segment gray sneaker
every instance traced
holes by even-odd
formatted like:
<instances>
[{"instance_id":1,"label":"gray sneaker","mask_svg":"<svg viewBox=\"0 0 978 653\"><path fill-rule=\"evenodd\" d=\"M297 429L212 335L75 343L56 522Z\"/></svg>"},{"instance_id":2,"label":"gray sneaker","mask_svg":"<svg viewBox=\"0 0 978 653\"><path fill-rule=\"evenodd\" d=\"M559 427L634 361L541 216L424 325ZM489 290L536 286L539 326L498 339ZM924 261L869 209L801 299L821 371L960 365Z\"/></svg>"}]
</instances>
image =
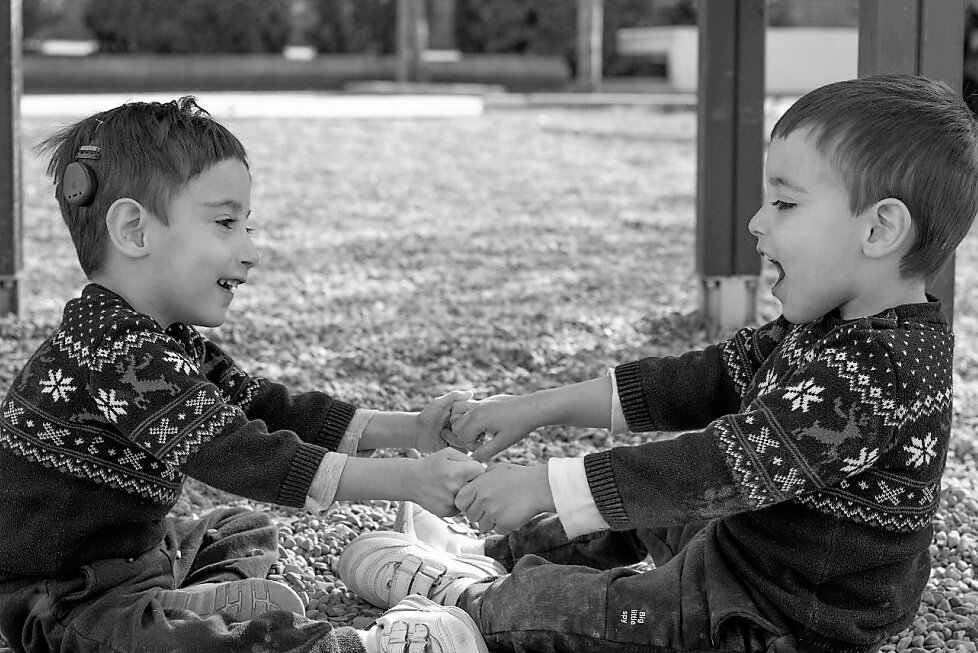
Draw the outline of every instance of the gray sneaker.
<instances>
[{"instance_id":1,"label":"gray sneaker","mask_svg":"<svg viewBox=\"0 0 978 653\"><path fill-rule=\"evenodd\" d=\"M421 596L413 595L407 597L378 618L373 627L366 632L376 638L376 650L385 653L413 653L418 650L427 653L487 653L487 647L475 623L469 615L459 608L439 605Z\"/></svg>"},{"instance_id":2,"label":"gray sneaker","mask_svg":"<svg viewBox=\"0 0 978 653\"><path fill-rule=\"evenodd\" d=\"M506 574L506 568L491 558L477 554L451 553L440 551L409 535L395 532L371 532L359 536L350 542L340 556L339 574L347 588L378 607L390 607L411 594L419 594L444 605L454 605L465 588L477 581Z\"/></svg>"},{"instance_id":3,"label":"gray sneaker","mask_svg":"<svg viewBox=\"0 0 978 653\"><path fill-rule=\"evenodd\" d=\"M157 599L164 608L187 610L201 616L222 613L237 621L246 621L271 610L282 610L303 615L305 607L297 593L286 585L266 579L253 578L217 583L205 583L175 590L161 590Z\"/></svg>"}]
</instances>

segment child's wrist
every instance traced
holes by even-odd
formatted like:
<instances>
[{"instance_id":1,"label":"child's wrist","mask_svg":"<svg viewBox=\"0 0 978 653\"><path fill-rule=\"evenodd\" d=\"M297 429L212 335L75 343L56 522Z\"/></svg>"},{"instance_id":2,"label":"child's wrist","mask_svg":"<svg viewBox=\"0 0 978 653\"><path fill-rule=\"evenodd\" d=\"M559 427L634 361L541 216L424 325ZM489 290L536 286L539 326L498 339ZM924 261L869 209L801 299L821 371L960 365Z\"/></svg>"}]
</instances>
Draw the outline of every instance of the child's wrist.
<instances>
[{"instance_id":1,"label":"child's wrist","mask_svg":"<svg viewBox=\"0 0 978 653\"><path fill-rule=\"evenodd\" d=\"M415 459L405 458L405 468L403 476L403 490L406 500L421 504L422 492L426 484L426 475L424 472L423 458L419 459Z\"/></svg>"},{"instance_id":2,"label":"child's wrist","mask_svg":"<svg viewBox=\"0 0 978 653\"><path fill-rule=\"evenodd\" d=\"M556 512L556 508L549 480L549 474L547 464L533 465L534 492L540 512Z\"/></svg>"},{"instance_id":3,"label":"child's wrist","mask_svg":"<svg viewBox=\"0 0 978 653\"><path fill-rule=\"evenodd\" d=\"M437 450L437 447L433 448L429 445L431 439L419 413L411 413L409 419L409 426L405 429L409 435L411 447L423 453L431 453Z\"/></svg>"},{"instance_id":4,"label":"child's wrist","mask_svg":"<svg viewBox=\"0 0 978 653\"><path fill-rule=\"evenodd\" d=\"M559 412L560 406L560 396L552 389L547 389L534 392L526 396L527 402L527 421L531 431L551 425L561 423Z\"/></svg>"}]
</instances>

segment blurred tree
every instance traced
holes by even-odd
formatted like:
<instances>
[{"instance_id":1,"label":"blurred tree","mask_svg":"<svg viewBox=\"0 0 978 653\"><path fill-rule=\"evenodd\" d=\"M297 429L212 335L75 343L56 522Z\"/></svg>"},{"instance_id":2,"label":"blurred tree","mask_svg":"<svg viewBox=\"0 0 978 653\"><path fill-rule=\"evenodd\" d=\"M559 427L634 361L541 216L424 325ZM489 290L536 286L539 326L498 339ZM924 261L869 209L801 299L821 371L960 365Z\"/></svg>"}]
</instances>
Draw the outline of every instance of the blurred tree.
<instances>
[{"instance_id":1,"label":"blurred tree","mask_svg":"<svg viewBox=\"0 0 978 653\"><path fill-rule=\"evenodd\" d=\"M571 0L494 0L488 3L477 0L458 0L457 27L459 50L472 53L517 53L561 55L573 71L576 67L576 49L577 11L576 2ZM655 24L653 20L660 3L647 0L605 0L603 34L603 68L611 74L615 74L618 56L615 50L617 29L623 27Z\"/></svg>"},{"instance_id":2,"label":"blurred tree","mask_svg":"<svg viewBox=\"0 0 978 653\"><path fill-rule=\"evenodd\" d=\"M56 18L56 13L48 0L22 0L22 17L23 21L22 26L25 45L28 40L34 39L43 28L53 22Z\"/></svg>"},{"instance_id":3,"label":"blurred tree","mask_svg":"<svg viewBox=\"0 0 978 653\"><path fill-rule=\"evenodd\" d=\"M396 2L392 0L309 0L310 9L318 18L311 27L308 39L321 52L330 53L392 54L396 47Z\"/></svg>"},{"instance_id":4,"label":"blurred tree","mask_svg":"<svg viewBox=\"0 0 978 653\"><path fill-rule=\"evenodd\" d=\"M199 53L223 53L280 52L287 43L290 29L289 0L169 0L163 3L156 0L90 0L84 19L105 52Z\"/></svg>"}]
</instances>

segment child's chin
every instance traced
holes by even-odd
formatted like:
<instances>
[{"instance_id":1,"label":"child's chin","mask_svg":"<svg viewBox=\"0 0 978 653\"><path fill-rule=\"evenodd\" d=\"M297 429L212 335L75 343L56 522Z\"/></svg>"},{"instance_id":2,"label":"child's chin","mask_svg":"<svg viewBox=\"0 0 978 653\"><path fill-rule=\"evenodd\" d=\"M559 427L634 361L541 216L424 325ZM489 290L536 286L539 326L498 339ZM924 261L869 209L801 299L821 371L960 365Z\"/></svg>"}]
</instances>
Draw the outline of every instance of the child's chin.
<instances>
[{"instance_id":1,"label":"child's chin","mask_svg":"<svg viewBox=\"0 0 978 653\"><path fill-rule=\"evenodd\" d=\"M221 326L226 320L226 314L219 316L212 316L199 318L196 322L195 326L210 328L215 328Z\"/></svg>"}]
</instances>

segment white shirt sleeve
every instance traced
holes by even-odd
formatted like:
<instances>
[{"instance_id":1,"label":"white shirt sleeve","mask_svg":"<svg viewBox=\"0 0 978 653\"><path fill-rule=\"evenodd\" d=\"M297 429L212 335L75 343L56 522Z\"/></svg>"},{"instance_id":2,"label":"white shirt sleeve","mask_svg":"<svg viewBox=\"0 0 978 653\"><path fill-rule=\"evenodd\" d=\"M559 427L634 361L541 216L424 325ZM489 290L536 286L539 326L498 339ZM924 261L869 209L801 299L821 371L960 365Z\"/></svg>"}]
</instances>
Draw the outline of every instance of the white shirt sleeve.
<instances>
[{"instance_id":1,"label":"white shirt sleeve","mask_svg":"<svg viewBox=\"0 0 978 653\"><path fill-rule=\"evenodd\" d=\"M348 455L358 455L359 445L360 440L365 429L370 420L378 411L358 408L350 422L337 448L337 453L344 453ZM368 455L374 450L367 450L364 452Z\"/></svg>"},{"instance_id":2,"label":"white shirt sleeve","mask_svg":"<svg viewBox=\"0 0 978 653\"><path fill-rule=\"evenodd\" d=\"M568 537L572 538L610 528L603 518L594 503L587 481L583 458L551 458L548 462L548 477L558 517Z\"/></svg>"},{"instance_id":3,"label":"white shirt sleeve","mask_svg":"<svg viewBox=\"0 0 978 653\"><path fill-rule=\"evenodd\" d=\"M359 442L366 427L373 415L379 411L373 410L357 409L337 448L337 452L326 453L311 483L305 502L305 509L310 512L319 512L326 509L333 501L338 485L339 480L349 455L358 455ZM367 451L362 453L368 454L371 452Z\"/></svg>"},{"instance_id":4,"label":"white shirt sleeve","mask_svg":"<svg viewBox=\"0 0 978 653\"><path fill-rule=\"evenodd\" d=\"M346 463L348 456L342 453L329 452L324 457L310 485L304 506L307 511L317 513L328 508L333 501L341 475Z\"/></svg>"},{"instance_id":5,"label":"white shirt sleeve","mask_svg":"<svg viewBox=\"0 0 978 653\"><path fill-rule=\"evenodd\" d=\"M611 402L611 416L610 433L614 435L628 432L628 428L619 396L614 368L608 368L608 374L611 378L612 385Z\"/></svg>"}]
</instances>

